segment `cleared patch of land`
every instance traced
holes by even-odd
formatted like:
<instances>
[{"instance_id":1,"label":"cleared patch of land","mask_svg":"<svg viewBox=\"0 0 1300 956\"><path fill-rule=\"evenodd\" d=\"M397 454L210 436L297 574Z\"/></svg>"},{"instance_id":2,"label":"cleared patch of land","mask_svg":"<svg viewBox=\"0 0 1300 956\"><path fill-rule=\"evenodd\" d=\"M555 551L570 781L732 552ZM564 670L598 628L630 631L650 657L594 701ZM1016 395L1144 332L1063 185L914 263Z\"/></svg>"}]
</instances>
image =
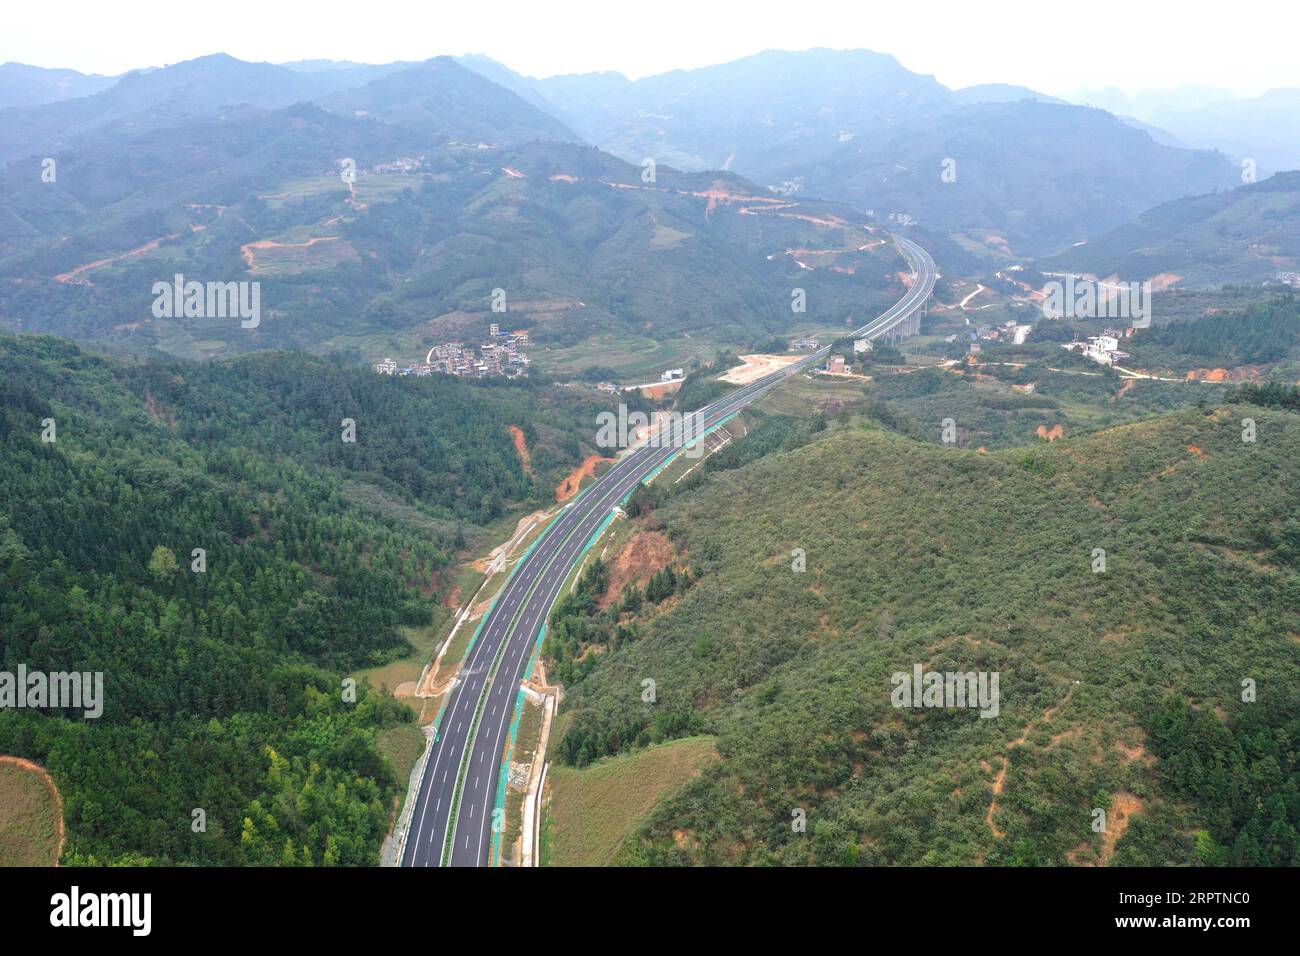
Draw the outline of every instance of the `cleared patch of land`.
<instances>
[{"instance_id":1,"label":"cleared patch of land","mask_svg":"<svg viewBox=\"0 0 1300 956\"><path fill-rule=\"evenodd\" d=\"M409 646L409 652L401 658L383 665L357 671L350 675L359 681L366 680L377 689L385 689L396 698L409 700L412 707L419 713L420 701L410 700L414 692L414 685L420 676L425 663L436 648L442 629L441 625L452 620L454 616L447 610L439 609L437 623L418 628L410 627L400 629Z\"/></svg>"},{"instance_id":2,"label":"cleared patch of land","mask_svg":"<svg viewBox=\"0 0 1300 956\"><path fill-rule=\"evenodd\" d=\"M747 384L800 360L801 356L789 356L762 354L740 355L743 364L730 369L720 377L722 381L740 385Z\"/></svg>"},{"instance_id":3,"label":"cleared patch of land","mask_svg":"<svg viewBox=\"0 0 1300 956\"><path fill-rule=\"evenodd\" d=\"M648 530L635 533L608 563L610 568L610 582L606 593L599 602L602 608L620 600L626 587L633 584L643 587L650 577L670 564L675 553L671 542L660 531Z\"/></svg>"},{"instance_id":4,"label":"cleared patch of land","mask_svg":"<svg viewBox=\"0 0 1300 956\"><path fill-rule=\"evenodd\" d=\"M0 867L56 866L62 852L64 837L61 796L48 773L38 765L18 757L0 756Z\"/></svg>"},{"instance_id":5,"label":"cleared patch of land","mask_svg":"<svg viewBox=\"0 0 1300 956\"><path fill-rule=\"evenodd\" d=\"M377 737L376 744L381 753L390 762L399 783L404 785L426 745L426 738L416 723L404 723L384 730Z\"/></svg>"},{"instance_id":6,"label":"cleared patch of land","mask_svg":"<svg viewBox=\"0 0 1300 956\"><path fill-rule=\"evenodd\" d=\"M805 417L812 411L824 414L833 414L840 409L862 404L866 394L860 381L833 377L811 378L801 374L793 376L760 400L759 404L763 410L773 414Z\"/></svg>"},{"instance_id":7,"label":"cleared patch of land","mask_svg":"<svg viewBox=\"0 0 1300 956\"><path fill-rule=\"evenodd\" d=\"M599 762L581 770L553 765L548 774L550 839L554 842L547 864L559 866L599 866L611 864L619 848L662 798L678 790L718 756L713 736L680 739L628 755Z\"/></svg>"},{"instance_id":8,"label":"cleared patch of land","mask_svg":"<svg viewBox=\"0 0 1300 956\"><path fill-rule=\"evenodd\" d=\"M241 254L245 259L250 273L257 274L293 273L315 269L329 268L343 261L359 261L359 257L351 243L339 236L319 236L305 239L301 242L262 240L248 243L241 247Z\"/></svg>"}]
</instances>

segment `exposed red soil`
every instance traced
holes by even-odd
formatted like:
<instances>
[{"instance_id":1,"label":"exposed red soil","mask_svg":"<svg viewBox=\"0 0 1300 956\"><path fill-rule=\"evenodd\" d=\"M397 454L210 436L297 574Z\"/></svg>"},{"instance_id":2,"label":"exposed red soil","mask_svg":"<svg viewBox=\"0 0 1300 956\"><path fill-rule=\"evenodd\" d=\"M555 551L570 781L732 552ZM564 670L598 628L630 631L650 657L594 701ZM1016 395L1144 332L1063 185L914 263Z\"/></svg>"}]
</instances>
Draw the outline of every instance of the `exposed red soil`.
<instances>
[{"instance_id":1,"label":"exposed red soil","mask_svg":"<svg viewBox=\"0 0 1300 956\"><path fill-rule=\"evenodd\" d=\"M626 587L633 583L643 587L653 574L668 566L672 561L675 552L671 543L660 531L643 531L633 535L609 565L609 587L598 604L602 609L620 600Z\"/></svg>"},{"instance_id":2,"label":"exposed red soil","mask_svg":"<svg viewBox=\"0 0 1300 956\"><path fill-rule=\"evenodd\" d=\"M117 261L133 258L146 254L158 248L162 242L178 238L180 234L174 233L162 238L151 240L143 245L114 257L99 260L79 266L72 270L55 276L55 280L61 283L72 283L87 285L94 285L89 279L78 278L82 273L92 271Z\"/></svg>"},{"instance_id":3,"label":"exposed red soil","mask_svg":"<svg viewBox=\"0 0 1300 956\"><path fill-rule=\"evenodd\" d=\"M1066 854L1072 864L1083 866L1108 866L1113 856L1116 845L1127 831L1131 818L1143 810L1141 801L1131 793L1119 792L1112 796L1111 806L1107 814L1105 831L1102 836L1103 845L1098 859L1095 863L1084 856L1091 848L1085 843Z\"/></svg>"},{"instance_id":4,"label":"exposed red soil","mask_svg":"<svg viewBox=\"0 0 1300 956\"><path fill-rule=\"evenodd\" d=\"M1228 382L1259 381L1262 377L1262 367L1257 365L1243 365L1232 369L1218 368L1211 369L1205 368L1194 369L1188 372L1186 376L1188 381L1198 380L1214 382Z\"/></svg>"},{"instance_id":5,"label":"exposed red soil","mask_svg":"<svg viewBox=\"0 0 1300 956\"><path fill-rule=\"evenodd\" d=\"M642 394L652 399L657 400L661 399L680 388L681 380L658 384L641 389Z\"/></svg>"},{"instance_id":6,"label":"exposed red soil","mask_svg":"<svg viewBox=\"0 0 1300 956\"><path fill-rule=\"evenodd\" d=\"M531 457L524 434L521 428L515 425L510 425L509 427L516 450L520 458L526 473L532 475Z\"/></svg>"},{"instance_id":7,"label":"exposed red soil","mask_svg":"<svg viewBox=\"0 0 1300 956\"><path fill-rule=\"evenodd\" d=\"M326 237L315 237L301 243L281 243L271 240L261 240L249 243L241 247L241 254L246 261L250 271L256 271L256 251L275 248L308 248L320 242L336 241L342 238L341 236L328 236Z\"/></svg>"},{"instance_id":8,"label":"exposed red soil","mask_svg":"<svg viewBox=\"0 0 1300 956\"><path fill-rule=\"evenodd\" d=\"M615 459L593 454L558 484L556 491L556 501L562 502L574 497L580 489L583 480L594 475L597 466L603 462L613 462Z\"/></svg>"},{"instance_id":9,"label":"exposed red soil","mask_svg":"<svg viewBox=\"0 0 1300 956\"><path fill-rule=\"evenodd\" d=\"M986 815L986 821L995 837L1001 839L1007 834L996 825L994 818L997 809L998 799L1004 789L1010 762L1009 755L1000 755L1001 765L992 783L993 797ZM1043 723L1050 723L1055 714L1071 699L1076 685L1072 685L1060 703L1045 709L1041 719ZM1032 720L1024 729L1020 737L1006 744L1007 751L1026 744L1035 725ZM987 772L990 768L987 762L981 760L981 764Z\"/></svg>"}]
</instances>

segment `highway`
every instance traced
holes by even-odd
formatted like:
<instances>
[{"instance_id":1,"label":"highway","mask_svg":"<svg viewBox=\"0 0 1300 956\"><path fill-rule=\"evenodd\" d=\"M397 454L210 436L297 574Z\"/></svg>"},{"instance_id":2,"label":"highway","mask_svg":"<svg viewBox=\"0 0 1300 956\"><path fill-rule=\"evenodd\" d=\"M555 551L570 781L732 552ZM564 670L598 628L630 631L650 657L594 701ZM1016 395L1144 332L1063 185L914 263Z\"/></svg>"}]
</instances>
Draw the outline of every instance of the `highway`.
<instances>
[{"instance_id":1,"label":"highway","mask_svg":"<svg viewBox=\"0 0 1300 956\"><path fill-rule=\"evenodd\" d=\"M636 486L703 431L744 408L784 380L826 359L829 345L803 359L731 393L699 411L694 429L678 425L672 432L623 456L612 468L582 491L548 527L502 588L461 671L424 766L401 857L402 866L488 866L492 842L493 818L501 766L519 686L541 629L570 574L601 524ZM850 334L855 338L880 336L908 318L927 301L936 280L934 261L919 245L895 235L894 242L912 265L914 276L909 292L880 316Z\"/></svg>"}]
</instances>

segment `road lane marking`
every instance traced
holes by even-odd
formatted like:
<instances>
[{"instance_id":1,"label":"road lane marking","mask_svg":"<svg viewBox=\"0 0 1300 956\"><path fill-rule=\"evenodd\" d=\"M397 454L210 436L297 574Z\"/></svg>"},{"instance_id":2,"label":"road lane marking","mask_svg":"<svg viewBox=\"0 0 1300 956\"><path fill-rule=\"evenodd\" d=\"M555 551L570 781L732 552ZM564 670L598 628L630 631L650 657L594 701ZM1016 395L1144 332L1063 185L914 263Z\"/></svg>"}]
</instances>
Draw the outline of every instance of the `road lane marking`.
<instances>
[{"instance_id":1,"label":"road lane marking","mask_svg":"<svg viewBox=\"0 0 1300 956\"><path fill-rule=\"evenodd\" d=\"M530 571L537 561L544 561L542 597L548 596L558 571L557 558L571 559L578 552L577 544L570 544L577 531L599 525L592 521L610 501L618 501L648 476L680 451L677 431L671 431L666 446L653 449L648 445L634 451L592 485L564 507L564 514L542 533L548 546L537 548L516 572ZM505 672L512 675L527 659L524 653L536 635L535 629L529 635L529 641L521 643L517 640L517 614L505 621L502 629L496 622L504 619L491 612L493 617L484 631L486 639L479 644L473 656L475 660L488 651L498 670L508 660L513 663ZM933 263L925 253L908 240L895 237L901 250L912 260L911 250L918 250L930 264L921 278L921 270L914 262L913 275L920 278L905 297L876 319L851 333L856 336L876 333L905 316L909 316L931 295L934 285ZM804 371L830 350L825 347L802 362L789 366L767 380L739 390L717 404L701 410L707 427L713 427L792 376ZM536 579L530 587L525 573L513 573L506 587L511 596L507 607L516 608L521 599L527 608L538 588ZM539 607L527 627L535 628L542 615L554 601L557 595ZM476 748L479 736L476 732L473 741L467 739L459 742L461 755ZM467 692L485 682L484 678L464 688ZM580 513L577 504L592 505ZM550 541L559 540L558 548L550 548ZM480 760L492 751L480 751ZM468 833L463 846L468 850L469 840ZM457 697L469 700L468 693Z\"/></svg>"}]
</instances>

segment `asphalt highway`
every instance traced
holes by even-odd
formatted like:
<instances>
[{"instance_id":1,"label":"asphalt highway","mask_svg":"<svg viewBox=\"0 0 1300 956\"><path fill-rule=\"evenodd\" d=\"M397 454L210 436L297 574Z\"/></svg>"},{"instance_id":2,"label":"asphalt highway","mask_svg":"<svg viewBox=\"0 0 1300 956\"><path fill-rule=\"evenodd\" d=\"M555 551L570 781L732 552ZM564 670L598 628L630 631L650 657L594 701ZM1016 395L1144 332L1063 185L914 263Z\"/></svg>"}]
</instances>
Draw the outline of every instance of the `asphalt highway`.
<instances>
[{"instance_id":1,"label":"asphalt highway","mask_svg":"<svg viewBox=\"0 0 1300 956\"><path fill-rule=\"evenodd\" d=\"M637 485L700 434L761 397L785 379L821 362L829 352L828 346L791 365L732 392L698 412L696 419L623 456L611 469L582 491L547 528L500 592L461 671L424 767L402 855L402 866L480 866L489 864L498 784L518 689L542 626L568 578L600 525ZM896 235L895 243L912 264L915 279L907 293L879 317L851 333L854 338L879 336L912 315L930 297L936 277L933 260L919 245Z\"/></svg>"}]
</instances>

